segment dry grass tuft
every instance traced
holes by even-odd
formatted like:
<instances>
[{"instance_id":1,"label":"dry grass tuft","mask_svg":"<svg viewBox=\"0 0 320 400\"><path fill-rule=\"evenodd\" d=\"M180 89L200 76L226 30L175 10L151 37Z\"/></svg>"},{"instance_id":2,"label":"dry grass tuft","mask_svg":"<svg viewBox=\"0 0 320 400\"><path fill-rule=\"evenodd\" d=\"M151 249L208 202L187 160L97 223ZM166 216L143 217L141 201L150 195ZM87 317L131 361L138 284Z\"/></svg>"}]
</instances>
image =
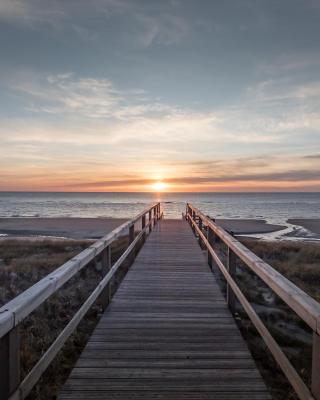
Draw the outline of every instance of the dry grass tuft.
<instances>
[{"instance_id":1,"label":"dry grass tuft","mask_svg":"<svg viewBox=\"0 0 320 400\"><path fill-rule=\"evenodd\" d=\"M307 293L318 301L320 301L320 247L319 243L293 242L286 241L276 242L265 242L249 239L241 241L256 254L271 265L278 271Z\"/></svg>"}]
</instances>

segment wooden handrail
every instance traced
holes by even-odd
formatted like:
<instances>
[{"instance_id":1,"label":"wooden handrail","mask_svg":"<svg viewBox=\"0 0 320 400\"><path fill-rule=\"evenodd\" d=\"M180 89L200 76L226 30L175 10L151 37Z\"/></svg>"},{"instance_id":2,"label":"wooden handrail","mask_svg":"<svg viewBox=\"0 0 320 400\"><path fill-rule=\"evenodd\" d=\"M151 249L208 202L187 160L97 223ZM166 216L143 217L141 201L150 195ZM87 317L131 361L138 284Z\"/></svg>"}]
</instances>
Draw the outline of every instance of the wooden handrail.
<instances>
[{"instance_id":1,"label":"wooden handrail","mask_svg":"<svg viewBox=\"0 0 320 400\"><path fill-rule=\"evenodd\" d=\"M129 221L124 223L104 237L96 242L34 285L0 308L0 371L6 371L6 376L0 378L0 400L22 400L28 395L43 373L50 364L68 338L74 331L87 312L99 296L107 289L107 299L110 299L109 284L112 278L123 262L133 251L139 241L143 239L161 217L161 203L156 203ZM20 354L19 338L18 331L20 322L38 307L83 268L100 255L108 254L108 257L102 257L109 270L60 334L24 379L20 382L19 364ZM110 261L111 245L119 236L126 234L129 228L129 245L112 267ZM135 237L135 224L141 219L141 230ZM146 215L150 216L146 224Z\"/></svg>"},{"instance_id":2,"label":"wooden handrail","mask_svg":"<svg viewBox=\"0 0 320 400\"><path fill-rule=\"evenodd\" d=\"M231 311L234 311L234 306L230 296L230 292L235 296L241 304L282 370L295 390L300 399L305 400L320 399L320 377L319 373L320 367L320 338L319 334L320 308L320 304L313 299L257 256L221 227L214 222L191 204L187 203L186 210L186 218L190 223L195 233L199 234L199 240L206 246L208 253L208 260L213 259L227 281L227 300ZM273 338L267 328L248 301L235 281L235 262L232 258L238 257L254 272L294 311L310 326L313 332L312 386L310 391L279 346ZM218 254L214 249L214 235L218 236L228 248L228 266L224 265ZM206 236L203 232L204 227L206 228ZM233 264L233 268L229 267Z\"/></svg>"}]
</instances>

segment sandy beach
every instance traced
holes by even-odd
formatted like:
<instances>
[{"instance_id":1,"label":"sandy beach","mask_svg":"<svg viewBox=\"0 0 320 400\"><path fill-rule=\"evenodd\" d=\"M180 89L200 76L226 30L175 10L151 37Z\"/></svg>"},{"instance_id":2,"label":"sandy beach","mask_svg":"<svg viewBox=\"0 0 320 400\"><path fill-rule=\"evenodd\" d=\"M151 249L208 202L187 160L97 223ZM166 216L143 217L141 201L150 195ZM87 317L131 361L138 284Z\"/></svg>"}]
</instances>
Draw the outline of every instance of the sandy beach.
<instances>
[{"instance_id":1,"label":"sandy beach","mask_svg":"<svg viewBox=\"0 0 320 400\"><path fill-rule=\"evenodd\" d=\"M97 239L107 234L127 220L123 218L74 218L70 217L66 218L0 218L0 235L6 235L2 237L27 237L42 236L81 239ZM287 226L267 223L265 219L217 219L216 223L220 225L225 229L232 232L237 235L258 234L277 232L287 228ZM320 238L320 219L289 219L287 223L297 226L293 231L285 234L286 237L309 238Z\"/></svg>"},{"instance_id":2,"label":"sandy beach","mask_svg":"<svg viewBox=\"0 0 320 400\"><path fill-rule=\"evenodd\" d=\"M93 239L101 237L105 235L126 221L126 219L94 218L0 218L0 234L17 237L44 236L80 239L84 238L89 239ZM224 228L237 234L268 233L278 231L285 228L285 226L268 224L265 220L251 219L218 219L216 222Z\"/></svg>"}]
</instances>

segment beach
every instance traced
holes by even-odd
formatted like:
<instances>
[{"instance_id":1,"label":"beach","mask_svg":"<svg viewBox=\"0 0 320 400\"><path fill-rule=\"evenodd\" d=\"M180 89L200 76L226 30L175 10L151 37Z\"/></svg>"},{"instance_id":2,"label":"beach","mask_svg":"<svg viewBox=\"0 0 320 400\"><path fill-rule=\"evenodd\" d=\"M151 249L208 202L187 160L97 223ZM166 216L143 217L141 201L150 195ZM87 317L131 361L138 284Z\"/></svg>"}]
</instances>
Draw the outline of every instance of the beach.
<instances>
[{"instance_id":1,"label":"beach","mask_svg":"<svg viewBox=\"0 0 320 400\"><path fill-rule=\"evenodd\" d=\"M122 224L127 221L127 219L121 218L0 218L0 235L4 235L16 237L21 237L40 236L66 238L79 239L97 239L107 234Z\"/></svg>"},{"instance_id":2,"label":"beach","mask_svg":"<svg viewBox=\"0 0 320 400\"><path fill-rule=\"evenodd\" d=\"M0 235L4 235L12 237L29 237L40 236L66 238L81 239L97 239L107 234L127 220L123 218L71 218L0 218ZM267 233L279 231L287 227L282 225L268 224L265 220L255 219L218 219L215 221L226 230L231 231L235 234L244 234Z\"/></svg>"},{"instance_id":3,"label":"beach","mask_svg":"<svg viewBox=\"0 0 320 400\"><path fill-rule=\"evenodd\" d=\"M0 218L0 237L17 237L21 238L28 237L51 237L73 239L98 239L109 233L116 228L128 220L127 218L97 218L57 217L43 218ZM320 219L287 219L288 225L282 224L273 224L269 223L264 219L221 218L215 220L217 224L236 235L260 235L274 233L279 233L279 237L287 238L308 239L320 239ZM288 227L292 228L288 233ZM140 226L135 228L139 230Z\"/></svg>"},{"instance_id":4,"label":"beach","mask_svg":"<svg viewBox=\"0 0 320 400\"><path fill-rule=\"evenodd\" d=\"M224 229L237 235L244 234L259 234L275 232L280 231L287 227L284 225L273 224L267 223L267 221L263 219L216 219L216 223L224 228Z\"/></svg>"}]
</instances>

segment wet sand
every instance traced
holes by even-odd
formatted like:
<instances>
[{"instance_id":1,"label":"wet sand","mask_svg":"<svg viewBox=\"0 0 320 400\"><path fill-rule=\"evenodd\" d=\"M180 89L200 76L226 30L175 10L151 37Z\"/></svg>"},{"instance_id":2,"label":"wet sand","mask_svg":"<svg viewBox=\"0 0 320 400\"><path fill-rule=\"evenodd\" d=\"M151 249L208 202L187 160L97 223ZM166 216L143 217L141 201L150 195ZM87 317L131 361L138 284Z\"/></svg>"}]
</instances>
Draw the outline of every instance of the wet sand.
<instances>
[{"instance_id":1,"label":"wet sand","mask_svg":"<svg viewBox=\"0 0 320 400\"><path fill-rule=\"evenodd\" d=\"M0 218L0 234L23 237L34 236L41 236L58 237L80 239L84 238L93 239L99 238L107 234L120 225L127 221L127 219L93 218Z\"/></svg>"},{"instance_id":2,"label":"wet sand","mask_svg":"<svg viewBox=\"0 0 320 400\"><path fill-rule=\"evenodd\" d=\"M320 219L288 219L287 222L293 225L297 225L303 229L296 229L292 232L289 233L288 236L295 237L311 237L320 238Z\"/></svg>"},{"instance_id":3,"label":"wet sand","mask_svg":"<svg viewBox=\"0 0 320 400\"><path fill-rule=\"evenodd\" d=\"M260 219L216 219L216 223L220 225L225 229L231 231L235 234L258 234L276 232L286 228L286 226L282 225L269 224L266 220Z\"/></svg>"},{"instance_id":4,"label":"wet sand","mask_svg":"<svg viewBox=\"0 0 320 400\"><path fill-rule=\"evenodd\" d=\"M79 239L85 238L92 239L102 237L126 221L126 219L94 218L0 218L0 234L18 237L43 236L60 237ZM237 234L268 233L278 231L285 228L285 226L268 224L265 220L239 219L218 219L216 222L224 228Z\"/></svg>"}]
</instances>

